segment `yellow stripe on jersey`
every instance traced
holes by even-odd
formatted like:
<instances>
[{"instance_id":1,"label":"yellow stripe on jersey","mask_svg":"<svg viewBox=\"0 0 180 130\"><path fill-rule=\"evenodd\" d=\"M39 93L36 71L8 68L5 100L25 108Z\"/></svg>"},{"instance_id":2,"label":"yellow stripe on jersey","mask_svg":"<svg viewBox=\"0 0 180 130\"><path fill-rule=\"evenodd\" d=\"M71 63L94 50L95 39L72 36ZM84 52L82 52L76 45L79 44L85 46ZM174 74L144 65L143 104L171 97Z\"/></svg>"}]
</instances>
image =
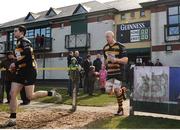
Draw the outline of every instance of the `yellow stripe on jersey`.
<instances>
[{"instance_id":1,"label":"yellow stripe on jersey","mask_svg":"<svg viewBox=\"0 0 180 130\"><path fill-rule=\"evenodd\" d=\"M118 64L109 64L106 66L111 67L118 67L119 69L120 65Z\"/></svg>"}]
</instances>

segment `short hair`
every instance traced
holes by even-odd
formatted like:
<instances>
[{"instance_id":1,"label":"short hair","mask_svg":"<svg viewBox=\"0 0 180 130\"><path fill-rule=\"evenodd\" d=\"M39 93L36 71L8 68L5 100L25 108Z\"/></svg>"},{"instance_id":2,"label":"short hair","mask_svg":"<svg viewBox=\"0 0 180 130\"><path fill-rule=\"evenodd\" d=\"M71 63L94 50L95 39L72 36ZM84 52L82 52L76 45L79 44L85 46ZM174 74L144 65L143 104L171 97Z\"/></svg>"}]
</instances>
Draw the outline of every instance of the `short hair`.
<instances>
[{"instance_id":1,"label":"short hair","mask_svg":"<svg viewBox=\"0 0 180 130\"><path fill-rule=\"evenodd\" d=\"M17 27L19 31L24 33L24 37L26 34L26 27L22 25L20 25Z\"/></svg>"},{"instance_id":2,"label":"short hair","mask_svg":"<svg viewBox=\"0 0 180 130\"><path fill-rule=\"evenodd\" d=\"M114 36L114 32L110 31L106 31L105 34L106 35L110 34L113 38Z\"/></svg>"}]
</instances>

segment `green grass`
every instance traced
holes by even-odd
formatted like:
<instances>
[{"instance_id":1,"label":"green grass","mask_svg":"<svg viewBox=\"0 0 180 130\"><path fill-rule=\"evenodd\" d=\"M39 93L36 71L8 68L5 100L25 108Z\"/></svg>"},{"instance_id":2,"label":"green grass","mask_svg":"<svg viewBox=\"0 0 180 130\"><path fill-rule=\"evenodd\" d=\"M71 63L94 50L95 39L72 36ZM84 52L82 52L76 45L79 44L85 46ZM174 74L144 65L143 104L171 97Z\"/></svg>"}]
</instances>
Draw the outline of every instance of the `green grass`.
<instances>
[{"instance_id":1,"label":"green grass","mask_svg":"<svg viewBox=\"0 0 180 130\"><path fill-rule=\"evenodd\" d=\"M172 129L180 128L180 121L171 119L157 118L153 117L137 116L131 116L127 117L110 117L100 120L95 121L91 123L84 127L87 128L105 128L118 129L116 128L133 129L150 129L148 128L155 129L169 129L174 128Z\"/></svg>"},{"instance_id":2,"label":"green grass","mask_svg":"<svg viewBox=\"0 0 180 130\"><path fill-rule=\"evenodd\" d=\"M0 112L3 112L1 111L5 112L9 112L9 105L7 104L0 104ZM20 112L25 111L23 110L25 109L21 108L18 107L17 111Z\"/></svg>"},{"instance_id":3,"label":"green grass","mask_svg":"<svg viewBox=\"0 0 180 130\"><path fill-rule=\"evenodd\" d=\"M95 92L93 96L89 96L88 94L84 94L82 93L84 92L80 91L78 98L77 104L81 106L96 106L98 107L105 106L107 105L116 103L116 98L114 96L110 96L106 94L102 94L99 92ZM56 88L59 93L62 94L63 99L62 103L65 104L66 104L70 105L72 102L72 98L67 95L67 90L62 88ZM54 103L56 99L52 97L44 97L46 98L42 98L35 101L39 101L45 103ZM35 88L37 89L35 90L49 90L53 88L49 87L45 87L39 86Z\"/></svg>"}]
</instances>

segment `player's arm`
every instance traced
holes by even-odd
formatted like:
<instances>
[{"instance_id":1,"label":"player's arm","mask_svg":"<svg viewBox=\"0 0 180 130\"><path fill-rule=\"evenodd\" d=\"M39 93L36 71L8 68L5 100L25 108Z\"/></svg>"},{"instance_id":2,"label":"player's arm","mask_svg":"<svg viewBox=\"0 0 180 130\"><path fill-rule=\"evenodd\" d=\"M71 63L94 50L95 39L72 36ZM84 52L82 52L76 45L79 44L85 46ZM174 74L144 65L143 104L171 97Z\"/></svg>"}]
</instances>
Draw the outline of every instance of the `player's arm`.
<instances>
[{"instance_id":1,"label":"player's arm","mask_svg":"<svg viewBox=\"0 0 180 130\"><path fill-rule=\"evenodd\" d=\"M118 58L117 57L116 62L122 64L127 64L128 62L128 57L124 57L122 58Z\"/></svg>"},{"instance_id":2,"label":"player's arm","mask_svg":"<svg viewBox=\"0 0 180 130\"><path fill-rule=\"evenodd\" d=\"M19 60L18 59L15 63L15 66L18 68L20 64L26 63L26 65L28 61L32 60L31 50L30 46L25 46L24 48L24 52L23 50L22 55L25 57L23 59Z\"/></svg>"},{"instance_id":3,"label":"player's arm","mask_svg":"<svg viewBox=\"0 0 180 130\"><path fill-rule=\"evenodd\" d=\"M120 54L119 58L114 58L113 62L112 60L113 63L126 64L128 63L128 60L126 48L124 46L120 48Z\"/></svg>"}]
</instances>

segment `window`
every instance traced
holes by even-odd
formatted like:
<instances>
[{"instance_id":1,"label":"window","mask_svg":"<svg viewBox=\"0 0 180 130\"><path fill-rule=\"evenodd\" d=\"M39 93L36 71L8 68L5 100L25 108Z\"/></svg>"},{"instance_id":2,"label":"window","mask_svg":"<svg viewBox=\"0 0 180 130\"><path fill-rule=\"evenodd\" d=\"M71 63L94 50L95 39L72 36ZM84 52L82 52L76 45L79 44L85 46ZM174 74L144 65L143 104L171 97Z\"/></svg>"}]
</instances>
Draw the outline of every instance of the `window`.
<instances>
[{"instance_id":1,"label":"window","mask_svg":"<svg viewBox=\"0 0 180 130\"><path fill-rule=\"evenodd\" d=\"M133 19L135 16L135 12L133 10L130 14L130 15Z\"/></svg>"},{"instance_id":2,"label":"window","mask_svg":"<svg viewBox=\"0 0 180 130\"><path fill-rule=\"evenodd\" d=\"M13 32L10 32L9 35L9 46L8 50L12 50L15 49L16 43L17 40L14 38L14 36Z\"/></svg>"},{"instance_id":3,"label":"window","mask_svg":"<svg viewBox=\"0 0 180 130\"><path fill-rule=\"evenodd\" d=\"M168 30L168 35L170 36L179 35L180 33L180 6L172 6L174 7L169 7L167 13L168 11L167 15L169 16L167 16Z\"/></svg>"},{"instance_id":4,"label":"window","mask_svg":"<svg viewBox=\"0 0 180 130\"><path fill-rule=\"evenodd\" d=\"M45 47L45 49L52 49L50 48L52 43L51 42L51 28L49 27L45 27L43 28L39 28L31 29L27 30L26 35L26 36L31 42L34 49L39 50L43 49L43 44ZM10 32L9 35L9 44L10 42L9 46L10 50L13 50L15 48L16 40L14 37L12 32Z\"/></svg>"},{"instance_id":5,"label":"window","mask_svg":"<svg viewBox=\"0 0 180 130\"><path fill-rule=\"evenodd\" d=\"M125 20L126 18L126 17L125 13L122 13L121 16L121 20Z\"/></svg>"},{"instance_id":6,"label":"window","mask_svg":"<svg viewBox=\"0 0 180 130\"><path fill-rule=\"evenodd\" d=\"M140 10L140 17L144 17L145 15L145 10L141 9L143 10Z\"/></svg>"}]
</instances>

